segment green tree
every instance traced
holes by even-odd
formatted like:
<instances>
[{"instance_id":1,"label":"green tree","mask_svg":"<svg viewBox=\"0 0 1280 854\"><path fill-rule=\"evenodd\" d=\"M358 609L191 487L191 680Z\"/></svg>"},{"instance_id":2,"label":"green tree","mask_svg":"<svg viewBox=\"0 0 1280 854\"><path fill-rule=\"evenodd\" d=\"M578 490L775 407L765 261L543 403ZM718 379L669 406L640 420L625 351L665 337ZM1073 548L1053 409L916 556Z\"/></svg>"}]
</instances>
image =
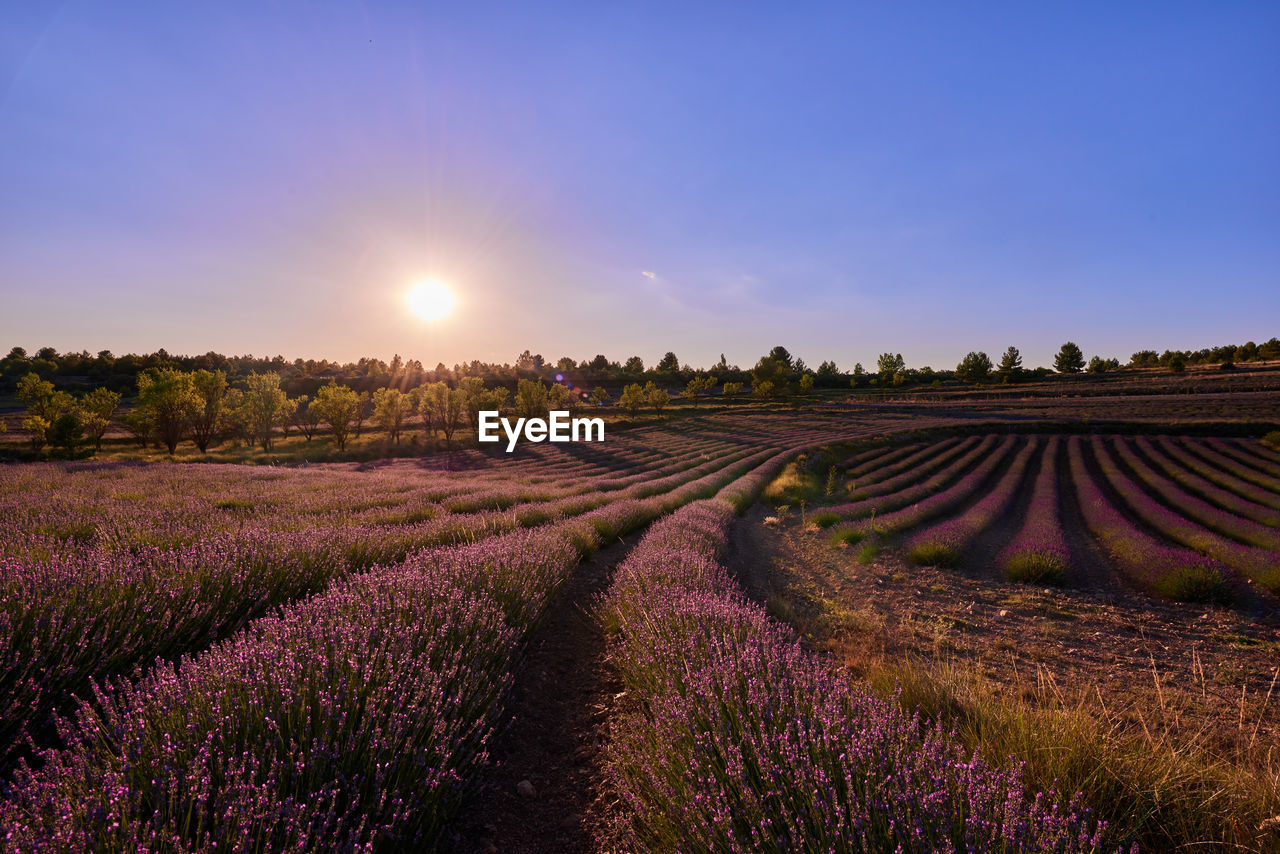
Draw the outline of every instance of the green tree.
<instances>
[{"instance_id":1,"label":"green tree","mask_svg":"<svg viewBox=\"0 0 1280 854\"><path fill-rule=\"evenodd\" d=\"M144 412L154 431L171 456L189 428L199 409L200 404L191 374L172 368L158 368L139 375L138 382L137 408Z\"/></svg>"},{"instance_id":2,"label":"green tree","mask_svg":"<svg viewBox=\"0 0 1280 854\"><path fill-rule=\"evenodd\" d=\"M1130 361L1131 367L1141 368L1156 367L1159 363L1159 355L1153 350L1141 350L1132 354Z\"/></svg>"},{"instance_id":3,"label":"green tree","mask_svg":"<svg viewBox=\"0 0 1280 854\"><path fill-rule=\"evenodd\" d=\"M352 423L355 419L360 402L359 395L351 388L337 384L336 380L331 380L329 384L321 387L317 390L315 399L310 406L312 413L321 421L328 424L335 442L340 452L344 450Z\"/></svg>"},{"instance_id":4,"label":"green tree","mask_svg":"<svg viewBox=\"0 0 1280 854\"><path fill-rule=\"evenodd\" d=\"M1063 345L1054 359L1054 369L1060 373L1079 373L1085 368L1085 362L1083 354L1079 347L1072 342L1068 341Z\"/></svg>"},{"instance_id":5,"label":"green tree","mask_svg":"<svg viewBox=\"0 0 1280 854\"><path fill-rule=\"evenodd\" d=\"M793 357L785 347L779 345L772 348L770 352L764 357L779 364L785 372L789 372L795 365Z\"/></svg>"},{"instance_id":6,"label":"green tree","mask_svg":"<svg viewBox=\"0 0 1280 854\"><path fill-rule=\"evenodd\" d=\"M602 387L598 386L593 389L588 398L588 402L593 406L602 406L608 404L611 399L607 390Z\"/></svg>"},{"instance_id":7,"label":"green tree","mask_svg":"<svg viewBox=\"0 0 1280 854\"><path fill-rule=\"evenodd\" d=\"M550 408L547 387L541 380L533 381L525 379L520 379L517 385L516 400L516 415L527 418L532 417L547 418Z\"/></svg>"},{"instance_id":8,"label":"green tree","mask_svg":"<svg viewBox=\"0 0 1280 854\"><path fill-rule=\"evenodd\" d=\"M645 369L643 361L640 356L632 356L625 361L624 368L625 371L632 374L642 374Z\"/></svg>"},{"instance_id":9,"label":"green tree","mask_svg":"<svg viewBox=\"0 0 1280 854\"><path fill-rule=\"evenodd\" d=\"M1118 359L1112 358L1105 358L1095 355L1089 361L1087 369L1089 373L1100 374L1119 369L1119 363Z\"/></svg>"},{"instance_id":10,"label":"green tree","mask_svg":"<svg viewBox=\"0 0 1280 854\"><path fill-rule=\"evenodd\" d=\"M55 390L53 383L43 380L37 373L28 373L17 383L16 395L26 406L29 414L43 419L51 425L63 414L71 410L75 404L74 398L67 392Z\"/></svg>"},{"instance_id":11,"label":"green tree","mask_svg":"<svg viewBox=\"0 0 1280 854\"><path fill-rule=\"evenodd\" d=\"M354 429L355 435L358 439L361 434L364 422L371 417L374 408L371 396L368 391L361 391L358 397L358 403L354 420Z\"/></svg>"},{"instance_id":12,"label":"green tree","mask_svg":"<svg viewBox=\"0 0 1280 854\"><path fill-rule=\"evenodd\" d=\"M270 451L273 443L273 433L275 426L284 424L292 410L285 392L280 386L280 376L277 372L254 373L247 377L241 407L248 432L264 451Z\"/></svg>"},{"instance_id":13,"label":"green tree","mask_svg":"<svg viewBox=\"0 0 1280 854\"><path fill-rule=\"evenodd\" d=\"M955 372L958 380L965 383L979 383L986 379L992 369L991 361L985 352L976 352L970 351L958 365Z\"/></svg>"},{"instance_id":14,"label":"green tree","mask_svg":"<svg viewBox=\"0 0 1280 854\"><path fill-rule=\"evenodd\" d=\"M725 395L734 395L741 391L744 383L738 382L724 382L722 389L722 393Z\"/></svg>"},{"instance_id":15,"label":"green tree","mask_svg":"<svg viewBox=\"0 0 1280 854\"><path fill-rule=\"evenodd\" d=\"M293 401L295 407L290 416L292 422L303 435L306 441L310 442L314 436L322 420L317 413L312 411L313 400L307 395L301 395Z\"/></svg>"},{"instance_id":16,"label":"green tree","mask_svg":"<svg viewBox=\"0 0 1280 854\"><path fill-rule=\"evenodd\" d=\"M1022 371L1022 358L1018 349L1011 345L1007 349L1002 356L997 371L1006 383L1012 382L1019 377Z\"/></svg>"},{"instance_id":17,"label":"green tree","mask_svg":"<svg viewBox=\"0 0 1280 854\"><path fill-rule=\"evenodd\" d=\"M905 363L901 354L882 353L878 358L877 365L881 383L886 384L892 381L897 374L905 374Z\"/></svg>"},{"instance_id":18,"label":"green tree","mask_svg":"<svg viewBox=\"0 0 1280 854\"><path fill-rule=\"evenodd\" d=\"M451 444L452 438L467 416L467 392L460 388L451 390L444 382L437 382L427 385L420 404L420 410L429 430L437 430L445 437L446 447Z\"/></svg>"},{"instance_id":19,"label":"green tree","mask_svg":"<svg viewBox=\"0 0 1280 854\"><path fill-rule=\"evenodd\" d=\"M808 392L813 389L815 382L815 376L810 373L804 373L799 380L799 385L802 392Z\"/></svg>"},{"instance_id":20,"label":"green tree","mask_svg":"<svg viewBox=\"0 0 1280 854\"><path fill-rule=\"evenodd\" d=\"M84 427L80 413L76 410L72 409L60 415L48 430L49 442L55 451L57 456L67 459L75 459L83 443L84 437Z\"/></svg>"},{"instance_id":21,"label":"green tree","mask_svg":"<svg viewBox=\"0 0 1280 854\"><path fill-rule=\"evenodd\" d=\"M1185 372L1186 366L1186 358L1180 353L1174 353L1168 360L1168 367L1171 372L1177 374L1181 374Z\"/></svg>"},{"instance_id":22,"label":"green tree","mask_svg":"<svg viewBox=\"0 0 1280 854\"><path fill-rule=\"evenodd\" d=\"M37 415L28 415L22 422L22 428L29 436L29 442L34 453L39 454L47 444L50 430L52 426L44 417Z\"/></svg>"},{"instance_id":23,"label":"green tree","mask_svg":"<svg viewBox=\"0 0 1280 854\"><path fill-rule=\"evenodd\" d=\"M646 385L644 389L647 401L654 409L658 414L670 401L670 396L666 389L658 387L654 382L650 381Z\"/></svg>"},{"instance_id":24,"label":"green tree","mask_svg":"<svg viewBox=\"0 0 1280 854\"><path fill-rule=\"evenodd\" d=\"M678 371L680 367L679 361L675 353L668 350L658 362L655 369L659 372L673 373Z\"/></svg>"},{"instance_id":25,"label":"green tree","mask_svg":"<svg viewBox=\"0 0 1280 854\"><path fill-rule=\"evenodd\" d=\"M752 392L754 397L760 400L765 400L773 395L775 387L773 382L769 380L764 380L753 384Z\"/></svg>"},{"instance_id":26,"label":"green tree","mask_svg":"<svg viewBox=\"0 0 1280 854\"><path fill-rule=\"evenodd\" d=\"M647 402L647 394L644 388L638 383L625 385L622 391L618 405L632 417L635 417Z\"/></svg>"},{"instance_id":27,"label":"green tree","mask_svg":"<svg viewBox=\"0 0 1280 854\"><path fill-rule=\"evenodd\" d=\"M193 383L196 394L200 401L200 406L191 424L191 435L200 452L205 453L223 426L224 408L228 387L227 377L225 371L212 371L201 369L193 373Z\"/></svg>"},{"instance_id":28,"label":"green tree","mask_svg":"<svg viewBox=\"0 0 1280 854\"><path fill-rule=\"evenodd\" d=\"M119 406L121 395L104 387L100 387L92 390L82 397L79 404L84 432L93 439L95 450L100 450L101 442Z\"/></svg>"},{"instance_id":29,"label":"green tree","mask_svg":"<svg viewBox=\"0 0 1280 854\"><path fill-rule=\"evenodd\" d=\"M388 434L390 439L397 444L405 421L415 407L414 398L398 389L392 388L381 388L376 390L373 396L373 418Z\"/></svg>"},{"instance_id":30,"label":"green tree","mask_svg":"<svg viewBox=\"0 0 1280 854\"><path fill-rule=\"evenodd\" d=\"M581 401L577 394L565 385L553 384L549 391L549 409L562 410L573 412L579 408Z\"/></svg>"},{"instance_id":31,"label":"green tree","mask_svg":"<svg viewBox=\"0 0 1280 854\"><path fill-rule=\"evenodd\" d=\"M484 411L496 411L501 412L507 407L507 400L510 394L508 389L500 387L488 390L481 379L477 377L466 377L461 382L459 388L464 393L465 407L465 413L471 430L478 433L479 425L479 412Z\"/></svg>"}]
</instances>

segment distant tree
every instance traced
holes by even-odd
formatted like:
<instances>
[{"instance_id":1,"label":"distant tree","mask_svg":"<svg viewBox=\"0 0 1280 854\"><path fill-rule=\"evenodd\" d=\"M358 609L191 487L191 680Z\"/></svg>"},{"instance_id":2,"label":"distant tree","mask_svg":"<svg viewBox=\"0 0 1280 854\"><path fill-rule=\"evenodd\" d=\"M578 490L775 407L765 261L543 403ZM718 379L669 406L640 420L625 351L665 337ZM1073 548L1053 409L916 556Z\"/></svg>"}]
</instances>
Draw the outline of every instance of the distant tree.
<instances>
[{"instance_id":1,"label":"distant tree","mask_svg":"<svg viewBox=\"0 0 1280 854\"><path fill-rule=\"evenodd\" d=\"M261 447L263 451L270 451L273 443L273 430L278 424L282 424L290 411L286 393L280 386L280 375L275 372L258 373L253 372L246 379L246 388L241 399L242 416L249 434Z\"/></svg>"},{"instance_id":2,"label":"distant tree","mask_svg":"<svg viewBox=\"0 0 1280 854\"><path fill-rule=\"evenodd\" d=\"M653 407L656 412L660 413L663 408L670 403L670 394L664 389L656 386L654 382L651 381L646 384L644 391L649 405Z\"/></svg>"},{"instance_id":3,"label":"distant tree","mask_svg":"<svg viewBox=\"0 0 1280 854\"><path fill-rule=\"evenodd\" d=\"M633 374L639 374L643 373L645 369L643 361L640 356L632 356L627 359L624 366L624 370Z\"/></svg>"},{"instance_id":4,"label":"distant tree","mask_svg":"<svg viewBox=\"0 0 1280 854\"><path fill-rule=\"evenodd\" d=\"M866 384L866 372L860 362L855 364L854 368L851 374L850 384L852 388L856 388Z\"/></svg>"},{"instance_id":5,"label":"distant tree","mask_svg":"<svg viewBox=\"0 0 1280 854\"><path fill-rule=\"evenodd\" d=\"M760 384L768 382L773 388L780 388L785 387L792 369L792 362L790 353L784 348L779 346L772 349L769 354L761 357L751 371L753 389Z\"/></svg>"},{"instance_id":6,"label":"distant tree","mask_svg":"<svg viewBox=\"0 0 1280 854\"><path fill-rule=\"evenodd\" d=\"M688 381L684 393L696 406L697 400L697 396L708 391L717 384L716 378L712 376L700 377L696 376Z\"/></svg>"},{"instance_id":7,"label":"distant tree","mask_svg":"<svg viewBox=\"0 0 1280 854\"><path fill-rule=\"evenodd\" d=\"M137 408L145 413L152 429L172 456L199 410L200 400L196 393L192 375L174 368L158 368L139 375L138 382Z\"/></svg>"},{"instance_id":8,"label":"distant tree","mask_svg":"<svg viewBox=\"0 0 1280 854\"><path fill-rule=\"evenodd\" d=\"M201 369L193 372L193 388L201 404L191 422L191 435L196 445L202 453L206 452L222 427L224 409L228 387L227 377L224 371L212 371Z\"/></svg>"},{"instance_id":9,"label":"distant tree","mask_svg":"<svg viewBox=\"0 0 1280 854\"><path fill-rule=\"evenodd\" d=\"M1257 356L1259 360L1270 361L1280 359L1280 338L1274 337L1260 345L1259 344Z\"/></svg>"},{"instance_id":10,"label":"distant tree","mask_svg":"<svg viewBox=\"0 0 1280 854\"><path fill-rule=\"evenodd\" d=\"M1168 359L1167 364L1170 371L1175 374L1180 374L1185 372L1186 366L1186 358L1180 353L1175 353Z\"/></svg>"},{"instance_id":11,"label":"distant tree","mask_svg":"<svg viewBox=\"0 0 1280 854\"><path fill-rule=\"evenodd\" d=\"M647 402L647 394L643 386L638 383L633 383L625 386L622 391L618 404L630 417L635 417Z\"/></svg>"},{"instance_id":12,"label":"distant tree","mask_svg":"<svg viewBox=\"0 0 1280 854\"><path fill-rule=\"evenodd\" d=\"M397 444L406 419L415 408L415 398L394 388L380 388L375 391L373 397L373 418L381 427L387 431L390 439Z\"/></svg>"},{"instance_id":13,"label":"distant tree","mask_svg":"<svg viewBox=\"0 0 1280 854\"><path fill-rule=\"evenodd\" d=\"M535 417L546 418L550 410L547 387L540 381L534 381L523 379L518 382L516 396L516 415L524 417Z\"/></svg>"},{"instance_id":14,"label":"distant tree","mask_svg":"<svg viewBox=\"0 0 1280 854\"><path fill-rule=\"evenodd\" d=\"M772 360L780 364L785 372L789 372L795 367L792 355L785 347L779 345L772 348L765 358Z\"/></svg>"},{"instance_id":15,"label":"distant tree","mask_svg":"<svg viewBox=\"0 0 1280 854\"><path fill-rule=\"evenodd\" d=\"M1068 341L1063 345L1054 359L1054 368L1057 372L1065 374L1074 373L1080 373L1085 367L1084 357L1079 347L1072 342Z\"/></svg>"},{"instance_id":16,"label":"distant tree","mask_svg":"<svg viewBox=\"0 0 1280 854\"><path fill-rule=\"evenodd\" d=\"M722 393L725 395L731 395L736 394L741 391L744 383L738 382L726 382L723 384Z\"/></svg>"},{"instance_id":17,"label":"distant tree","mask_svg":"<svg viewBox=\"0 0 1280 854\"><path fill-rule=\"evenodd\" d=\"M1238 362L1246 362L1258 360L1259 347L1254 341L1249 341L1244 344L1237 347L1231 361Z\"/></svg>"},{"instance_id":18,"label":"distant tree","mask_svg":"<svg viewBox=\"0 0 1280 854\"><path fill-rule=\"evenodd\" d=\"M29 442L34 453L39 454L47 443L52 426L44 417L37 415L30 415L22 420L22 428L29 436Z\"/></svg>"},{"instance_id":19,"label":"distant tree","mask_svg":"<svg viewBox=\"0 0 1280 854\"><path fill-rule=\"evenodd\" d=\"M99 387L88 392L79 402L84 430L87 435L93 439L96 450L100 450L101 442L120 403L121 395L104 387Z\"/></svg>"},{"instance_id":20,"label":"distant tree","mask_svg":"<svg viewBox=\"0 0 1280 854\"><path fill-rule=\"evenodd\" d=\"M881 353L877 360L877 367L880 379L882 384L892 382L895 376L899 374L905 374L905 363L901 354Z\"/></svg>"},{"instance_id":21,"label":"distant tree","mask_svg":"<svg viewBox=\"0 0 1280 854\"><path fill-rule=\"evenodd\" d=\"M1133 367L1141 368L1154 367L1159 364L1159 355L1153 350L1142 350L1132 354L1129 364Z\"/></svg>"},{"instance_id":22,"label":"distant tree","mask_svg":"<svg viewBox=\"0 0 1280 854\"><path fill-rule=\"evenodd\" d=\"M678 371L680 366L679 361L674 352L668 351L660 360L656 366L656 371L669 373Z\"/></svg>"},{"instance_id":23,"label":"distant tree","mask_svg":"<svg viewBox=\"0 0 1280 854\"><path fill-rule=\"evenodd\" d=\"M353 423L355 436L357 439L361 436L363 425L365 421L372 416L374 407L371 395L368 391L361 391L358 397L358 403Z\"/></svg>"},{"instance_id":24,"label":"distant tree","mask_svg":"<svg viewBox=\"0 0 1280 854\"><path fill-rule=\"evenodd\" d=\"M839 371L836 364L832 361L822 361L816 372L817 384L828 387L837 385L839 378Z\"/></svg>"},{"instance_id":25,"label":"distant tree","mask_svg":"<svg viewBox=\"0 0 1280 854\"><path fill-rule=\"evenodd\" d=\"M73 409L61 414L48 430L49 443L55 451L57 456L67 459L75 459L83 444L84 428L80 413Z\"/></svg>"},{"instance_id":26,"label":"distant tree","mask_svg":"<svg viewBox=\"0 0 1280 854\"><path fill-rule=\"evenodd\" d=\"M611 400L608 392L605 388L597 386L593 389L588 398L588 402L594 406L602 406L606 404Z\"/></svg>"},{"instance_id":27,"label":"distant tree","mask_svg":"<svg viewBox=\"0 0 1280 854\"><path fill-rule=\"evenodd\" d=\"M308 443L312 440L322 420L319 414L313 410L314 400L307 395L300 395L295 401L295 408L291 416L292 421L302 434Z\"/></svg>"},{"instance_id":28,"label":"distant tree","mask_svg":"<svg viewBox=\"0 0 1280 854\"><path fill-rule=\"evenodd\" d=\"M556 369L562 372L569 372L577 369L578 364L573 358L566 356L559 358L556 364Z\"/></svg>"},{"instance_id":29,"label":"distant tree","mask_svg":"<svg viewBox=\"0 0 1280 854\"><path fill-rule=\"evenodd\" d=\"M808 392L813 389L815 382L815 376L810 373L804 373L799 380L799 385L802 392Z\"/></svg>"},{"instance_id":30,"label":"distant tree","mask_svg":"<svg viewBox=\"0 0 1280 854\"><path fill-rule=\"evenodd\" d=\"M986 379L992 370L991 360L985 352L979 352L970 351L957 366L955 373L958 380L964 383L979 383Z\"/></svg>"},{"instance_id":31,"label":"distant tree","mask_svg":"<svg viewBox=\"0 0 1280 854\"><path fill-rule=\"evenodd\" d=\"M467 392L460 388L451 390L444 382L434 382L427 387L420 403L420 408L425 422L444 435L446 447L451 445L452 437L463 422L467 412Z\"/></svg>"},{"instance_id":32,"label":"distant tree","mask_svg":"<svg viewBox=\"0 0 1280 854\"><path fill-rule=\"evenodd\" d=\"M753 384L752 392L754 397L761 400L769 399L774 393L775 387L773 382L769 380L764 380Z\"/></svg>"},{"instance_id":33,"label":"distant tree","mask_svg":"<svg viewBox=\"0 0 1280 854\"><path fill-rule=\"evenodd\" d=\"M571 389L564 385L554 383L549 390L549 409L575 411L579 408L581 401L577 394Z\"/></svg>"},{"instance_id":34,"label":"distant tree","mask_svg":"<svg viewBox=\"0 0 1280 854\"><path fill-rule=\"evenodd\" d=\"M1089 361L1087 369L1089 373L1099 374L1119 369L1119 360L1112 358L1104 358L1098 355L1094 355Z\"/></svg>"},{"instance_id":35,"label":"distant tree","mask_svg":"<svg viewBox=\"0 0 1280 854\"><path fill-rule=\"evenodd\" d=\"M487 389L481 379L474 377L463 378L459 388L464 392L465 412L470 429L478 433L479 423L479 412L484 411L501 411L506 408L509 391L505 388Z\"/></svg>"},{"instance_id":36,"label":"distant tree","mask_svg":"<svg viewBox=\"0 0 1280 854\"><path fill-rule=\"evenodd\" d=\"M527 370L541 371L545 364L545 361L541 354L531 354L529 350L524 350L517 358L516 367Z\"/></svg>"},{"instance_id":37,"label":"distant tree","mask_svg":"<svg viewBox=\"0 0 1280 854\"><path fill-rule=\"evenodd\" d=\"M729 366L726 360L725 354L721 352L719 361L710 369L718 373L725 373L729 371Z\"/></svg>"},{"instance_id":38,"label":"distant tree","mask_svg":"<svg viewBox=\"0 0 1280 854\"><path fill-rule=\"evenodd\" d=\"M351 388L339 384L332 379L329 384L321 387L317 390L315 399L309 407L313 415L323 422L329 425L331 433L339 451L344 451L351 426L356 417L360 402L360 396Z\"/></svg>"},{"instance_id":39,"label":"distant tree","mask_svg":"<svg viewBox=\"0 0 1280 854\"><path fill-rule=\"evenodd\" d=\"M18 399L26 405L28 414L42 418L51 425L63 414L71 410L75 404L74 398L67 392L55 390L53 384L43 379L37 374L31 371L18 381L16 392Z\"/></svg>"},{"instance_id":40,"label":"distant tree","mask_svg":"<svg viewBox=\"0 0 1280 854\"><path fill-rule=\"evenodd\" d=\"M1002 356L998 368L998 373L1002 378L1004 382L1012 382L1018 378L1022 371L1022 358L1018 349L1011 344Z\"/></svg>"},{"instance_id":41,"label":"distant tree","mask_svg":"<svg viewBox=\"0 0 1280 854\"><path fill-rule=\"evenodd\" d=\"M605 371L609 368L609 362L606 356L598 354L587 364L590 370L597 373Z\"/></svg>"}]
</instances>

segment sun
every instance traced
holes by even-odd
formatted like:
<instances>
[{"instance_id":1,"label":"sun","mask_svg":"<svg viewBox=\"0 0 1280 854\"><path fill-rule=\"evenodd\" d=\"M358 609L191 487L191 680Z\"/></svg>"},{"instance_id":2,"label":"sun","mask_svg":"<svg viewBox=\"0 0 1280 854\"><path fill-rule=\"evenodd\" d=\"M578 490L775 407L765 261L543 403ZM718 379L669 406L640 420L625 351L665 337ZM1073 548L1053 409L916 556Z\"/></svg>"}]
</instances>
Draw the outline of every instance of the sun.
<instances>
[{"instance_id":1,"label":"sun","mask_svg":"<svg viewBox=\"0 0 1280 854\"><path fill-rule=\"evenodd\" d=\"M447 286L437 281L430 280L416 283L406 295L407 303L412 312L424 320L435 321L446 317L452 310L456 301L454 295Z\"/></svg>"}]
</instances>

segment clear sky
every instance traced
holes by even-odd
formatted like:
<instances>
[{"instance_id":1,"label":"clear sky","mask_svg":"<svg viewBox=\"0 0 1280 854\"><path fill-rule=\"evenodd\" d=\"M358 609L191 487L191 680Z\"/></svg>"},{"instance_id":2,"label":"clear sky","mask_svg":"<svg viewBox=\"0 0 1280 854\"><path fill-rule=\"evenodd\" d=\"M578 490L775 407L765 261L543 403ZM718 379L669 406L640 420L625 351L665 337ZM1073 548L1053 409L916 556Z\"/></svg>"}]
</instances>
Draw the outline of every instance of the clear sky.
<instances>
[{"instance_id":1,"label":"clear sky","mask_svg":"<svg viewBox=\"0 0 1280 854\"><path fill-rule=\"evenodd\" d=\"M1123 361L1134 349L1193 348L1280 336L1280 3L519 3L14 2L0 4L0 347L230 353L345 359L398 353L431 365L476 359L510 362L526 347L549 358L640 355L650 364L667 349L696 366L727 358L745 366L778 343L808 362L873 363L879 351L902 352L909 366L953 367L965 352L1019 346L1028 365L1047 364L1064 339ZM428 324L405 311L404 293L418 278L448 282L459 302L448 319Z\"/></svg>"}]
</instances>

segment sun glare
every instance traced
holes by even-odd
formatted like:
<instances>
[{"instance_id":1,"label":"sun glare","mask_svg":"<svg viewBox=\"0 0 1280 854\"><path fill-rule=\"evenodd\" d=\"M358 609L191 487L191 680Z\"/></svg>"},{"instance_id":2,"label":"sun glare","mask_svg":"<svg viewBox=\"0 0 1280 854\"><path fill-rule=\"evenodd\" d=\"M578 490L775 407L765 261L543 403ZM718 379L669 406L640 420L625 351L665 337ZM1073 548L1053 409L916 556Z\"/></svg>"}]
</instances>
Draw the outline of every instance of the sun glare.
<instances>
[{"instance_id":1,"label":"sun glare","mask_svg":"<svg viewBox=\"0 0 1280 854\"><path fill-rule=\"evenodd\" d=\"M425 281L414 285L406 295L407 302L411 310L420 318L432 321L442 319L450 313L455 304L455 297L448 287L437 281Z\"/></svg>"}]
</instances>

